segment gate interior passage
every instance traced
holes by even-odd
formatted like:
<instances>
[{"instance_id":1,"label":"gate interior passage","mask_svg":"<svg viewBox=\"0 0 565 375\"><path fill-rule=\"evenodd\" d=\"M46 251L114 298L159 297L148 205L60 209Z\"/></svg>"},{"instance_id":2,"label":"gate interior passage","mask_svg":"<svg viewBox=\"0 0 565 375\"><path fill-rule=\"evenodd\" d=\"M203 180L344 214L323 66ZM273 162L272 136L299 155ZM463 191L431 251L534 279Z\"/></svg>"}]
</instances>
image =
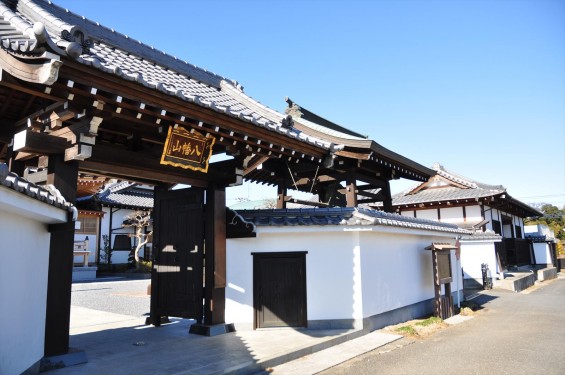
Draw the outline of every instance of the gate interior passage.
<instances>
[{"instance_id":1,"label":"gate interior passage","mask_svg":"<svg viewBox=\"0 0 565 375\"><path fill-rule=\"evenodd\" d=\"M195 188L170 191L156 188L154 213L155 217L154 230L154 246L155 250L153 262L151 300L151 320L153 324L159 325L162 317L167 316L195 319L198 323L202 323L203 311L203 268L204 246L204 189Z\"/></svg>"}]
</instances>

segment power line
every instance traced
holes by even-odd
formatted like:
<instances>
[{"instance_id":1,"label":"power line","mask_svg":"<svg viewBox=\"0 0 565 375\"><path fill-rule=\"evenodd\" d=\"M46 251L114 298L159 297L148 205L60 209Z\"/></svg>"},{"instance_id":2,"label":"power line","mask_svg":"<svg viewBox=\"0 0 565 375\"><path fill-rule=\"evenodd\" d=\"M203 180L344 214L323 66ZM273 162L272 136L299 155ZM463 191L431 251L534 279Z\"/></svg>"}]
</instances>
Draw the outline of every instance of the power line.
<instances>
[{"instance_id":1,"label":"power line","mask_svg":"<svg viewBox=\"0 0 565 375\"><path fill-rule=\"evenodd\" d=\"M525 196L517 197L515 198L524 199L536 198L553 197L565 197L565 194L549 194L551 195L547 195L531 196Z\"/></svg>"}]
</instances>

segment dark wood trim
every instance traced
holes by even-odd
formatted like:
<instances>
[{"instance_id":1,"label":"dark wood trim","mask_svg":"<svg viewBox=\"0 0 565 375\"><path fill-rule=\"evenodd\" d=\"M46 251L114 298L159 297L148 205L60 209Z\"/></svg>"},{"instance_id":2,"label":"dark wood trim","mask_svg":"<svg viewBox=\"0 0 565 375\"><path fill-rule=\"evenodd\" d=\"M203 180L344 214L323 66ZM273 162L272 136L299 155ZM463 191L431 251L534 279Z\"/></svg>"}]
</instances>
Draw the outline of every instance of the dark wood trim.
<instances>
[{"instance_id":1,"label":"dark wood trim","mask_svg":"<svg viewBox=\"0 0 565 375\"><path fill-rule=\"evenodd\" d=\"M284 209L286 208L287 196L287 191L286 182L283 180L277 187L277 203L276 208L279 209Z\"/></svg>"},{"instance_id":2,"label":"dark wood trim","mask_svg":"<svg viewBox=\"0 0 565 375\"><path fill-rule=\"evenodd\" d=\"M20 137L25 138L24 143L16 150L18 153L22 152L40 154L44 155L64 153L65 150L71 146L71 144L67 139L50 135L46 133L40 133L29 130L25 130L20 133Z\"/></svg>"},{"instance_id":3,"label":"dark wood trim","mask_svg":"<svg viewBox=\"0 0 565 375\"><path fill-rule=\"evenodd\" d=\"M59 74L59 83L69 79L75 82L82 82L86 85L91 82L96 82L96 88L158 108L165 110L172 113L188 114L196 120L211 124L222 124L222 126L260 140L264 143L282 146L286 149L291 149L318 158L323 158L328 152L312 144L289 138L284 137L267 130L237 119L222 113L214 112L213 110L204 108L196 104L184 101L179 98L154 90L149 89L137 83L115 78L108 74L90 69L70 60L66 60Z\"/></svg>"},{"instance_id":4,"label":"dark wood trim","mask_svg":"<svg viewBox=\"0 0 565 375\"><path fill-rule=\"evenodd\" d=\"M46 356L53 356L67 353L69 348L70 318L73 257L74 233L74 223L70 218L67 223L50 226L51 237L50 242L46 316L45 339L44 351ZM48 169L48 182L56 187L67 201L74 203L76 199L78 176L78 163L73 161L65 163L63 155L49 156Z\"/></svg>"},{"instance_id":5,"label":"dark wood trim","mask_svg":"<svg viewBox=\"0 0 565 375\"><path fill-rule=\"evenodd\" d=\"M159 276L156 269L152 266L151 275L151 287L150 310L150 316L146 324L152 324L157 327L161 325L161 316L159 311L160 289L158 286L159 280ZM158 259L157 259L159 252L158 250L160 245L160 231L154 231L153 240L152 260L152 264L158 264ZM157 184L154 189L154 196L157 198L160 194L168 191L170 186L166 184ZM156 213L161 212L160 204L161 204L159 199L154 199L154 203L153 212ZM112 208L110 208L110 247L112 238L111 239Z\"/></svg>"},{"instance_id":6,"label":"dark wood trim","mask_svg":"<svg viewBox=\"0 0 565 375\"><path fill-rule=\"evenodd\" d=\"M356 182L354 178L349 178L347 182L345 196L346 194L346 201L347 207L357 207L357 199Z\"/></svg>"},{"instance_id":7,"label":"dark wood trim","mask_svg":"<svg viewBox=\"0 0 565 375\"><path fill-rule=\"evenodd\" d=\"M291 254L308 254L308 251L289 251L285 252L251 252L251 255L261 257L261 256L266 257L288 257L290 253Z\"/></svg>"},{"instance_id":8,"label":"dark wood trim","mask_svg":"<svg viewBox=\"0 0 565 375\"><path fill-rule=\"evenodd\" d=\"M204 325L215 325L225 323L225 299L226 277L226 220L225 189L212 186L206 190L206 195L205 260L205 285L204 296L205 300L204 317Z\"/></svg>"}]
</instances>

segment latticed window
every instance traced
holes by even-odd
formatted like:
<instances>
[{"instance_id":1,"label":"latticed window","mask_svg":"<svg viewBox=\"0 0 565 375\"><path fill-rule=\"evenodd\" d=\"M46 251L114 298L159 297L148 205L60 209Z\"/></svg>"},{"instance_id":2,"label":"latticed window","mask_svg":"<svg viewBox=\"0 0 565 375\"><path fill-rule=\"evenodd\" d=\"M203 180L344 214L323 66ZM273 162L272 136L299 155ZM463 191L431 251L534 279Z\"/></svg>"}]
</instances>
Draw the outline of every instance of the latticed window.
<instances>
[{"instance_id":1,"label":"latticed window","mask_svg":"<svg viewBox=\"0 0 565 375\"><path fill-rule=\"evenodd\" d=\"M81 234L92 234L97 235L98 231L97 227L98 219L97 217L89 216L79 216L78 221L80 221L80 228L76 229L74 233Z\"/></svg>"}]
</instances>

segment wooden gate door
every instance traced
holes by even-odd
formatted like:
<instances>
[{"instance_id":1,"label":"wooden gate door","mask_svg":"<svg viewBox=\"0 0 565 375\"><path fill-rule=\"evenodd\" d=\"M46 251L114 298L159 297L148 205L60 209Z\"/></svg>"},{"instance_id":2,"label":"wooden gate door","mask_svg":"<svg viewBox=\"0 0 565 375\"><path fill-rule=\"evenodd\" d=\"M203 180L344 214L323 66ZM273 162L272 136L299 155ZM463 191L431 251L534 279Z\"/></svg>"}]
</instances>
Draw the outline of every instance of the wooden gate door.
<instances>
[{"instance_id":1,"label":"wooden gate door","mask_svg":"<svg viewBox=\"0 0 565 375\"><path fill-rule=\"evenodd\" d=\"M306 294L306 252L288 252L286 253L254 253L254 290L255 328L280 327L306 327L307 323Z\"/></svg>"},{"instance_id":2,"label":"wooden gate door","mask_svg":"<svg viewBox=\"0 0 565 375\"><path fill-rule=\"evenodd\" d=\"M151 292L151 320L154 325L159 325L162 316L171 316L194 319L201 323L203 314L203 256L204 234L204 190L196 188L173 190L156 189L154 201L154 224L152 285Z\"/></svg>"}]
</instances>

